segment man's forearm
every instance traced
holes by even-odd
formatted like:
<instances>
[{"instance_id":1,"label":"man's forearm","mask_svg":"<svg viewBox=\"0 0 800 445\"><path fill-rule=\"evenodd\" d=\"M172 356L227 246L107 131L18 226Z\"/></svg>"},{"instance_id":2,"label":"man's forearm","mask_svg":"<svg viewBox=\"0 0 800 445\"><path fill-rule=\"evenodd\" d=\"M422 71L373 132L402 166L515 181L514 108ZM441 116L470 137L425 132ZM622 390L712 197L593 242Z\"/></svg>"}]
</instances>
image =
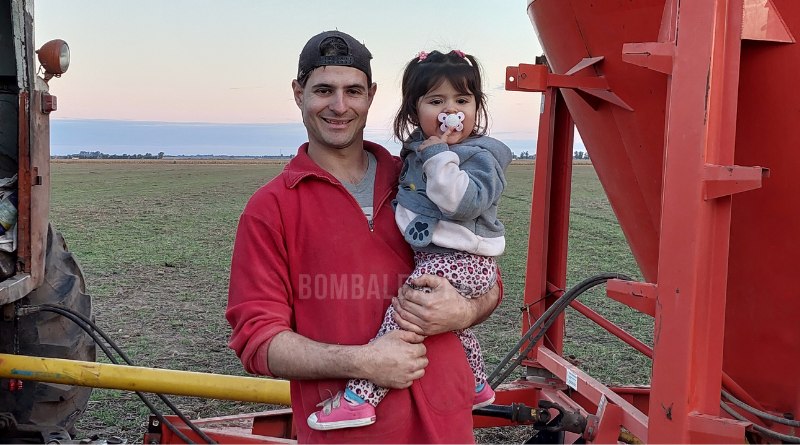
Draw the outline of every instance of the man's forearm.
<instances>
[{"instance_id":1,"label":"man's forearm","mask_svg":"<svg viewBox=\"0 0 800 445\"><path fill-rule=\"evenodd\" d=\"M318 379L341 378L364 378L365 373L361 366L364 355L364 346L347 346L326 344L314 341L291 331L285 331L276 335L269 344L269 349L266 354L258 354L268 357L268 368L274 376L289 379Z\"/></svg>"},{"instance_id":2,"label":"man's forearm","mask_svg":"<svg viewBox=\"0 0 800 445\"><path fill-rule=\"evenodd\" d=\"M422 377L428 362L422 336L410 332L400 331L392 331L363 346L346 346L325 344L314 341L290 331L278 333L271 341L265 354L258 355L266 357L272 375L293 380L307 379L360 378L369 380L381 387L400 389L409 387L413 381Z\"/></svg>"}]
</instances>

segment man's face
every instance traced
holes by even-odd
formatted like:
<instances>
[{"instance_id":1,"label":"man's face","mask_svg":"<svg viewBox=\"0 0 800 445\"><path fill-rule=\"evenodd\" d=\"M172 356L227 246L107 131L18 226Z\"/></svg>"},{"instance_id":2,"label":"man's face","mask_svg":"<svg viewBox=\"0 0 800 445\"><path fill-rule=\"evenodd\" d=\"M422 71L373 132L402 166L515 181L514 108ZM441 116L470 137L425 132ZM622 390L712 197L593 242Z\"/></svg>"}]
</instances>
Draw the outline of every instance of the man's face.
<instances>
[{"instance_id":1,"label":"man's face","mask_svg":"<svg viewBox=\"0 0 800 445\"><path fill-rule=\"evenodd\" d=\"M311 72L304 88L295 80L292 84L295 100L302 113L303 121L308 133L310 147L334 149L343 149L356 145L361 146L368 112L376 90L376 84L369 85L366 74L356 68L337 66L326 66L318 68Z\"/></svg>"}]
</instances>

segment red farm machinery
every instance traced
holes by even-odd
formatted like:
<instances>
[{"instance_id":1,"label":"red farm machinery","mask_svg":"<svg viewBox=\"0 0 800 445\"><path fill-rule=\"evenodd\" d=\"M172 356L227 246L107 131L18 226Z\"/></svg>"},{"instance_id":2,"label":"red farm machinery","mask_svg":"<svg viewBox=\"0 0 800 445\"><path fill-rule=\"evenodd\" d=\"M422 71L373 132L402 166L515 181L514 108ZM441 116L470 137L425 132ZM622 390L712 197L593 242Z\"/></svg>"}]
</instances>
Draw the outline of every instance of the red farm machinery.
<instances>
[{"instance_id":1,"label":"red farm machinery","mask_svg":"<svg viewBox=\"0 0 800 445\"><path fill-rule=\"evenodd\" d=\"M796 0L528 0L527 11L544 51L543 59L506 69L506 90L543 94L538 133L524 297L526 312L519 344L501 363L524 366L526 377L499 385L496 404L475 412L475 427L530 425L535 433L528 443L800 443L800 328L797 323L800 300L792 284L800 252L800 211L793 203L800 194L800 176L790 172L800 161L790 148L800 141L800 89L791 88L800 56L794 35L800 35L800 3ZM639 282L614 274L592 277L567 290L566 277L574 128L579 130L596 171L644 279ZM609 387L593 378L563 357L565 324L564 309L572 307L653 360L649 387ZM180 443L210 439L222 443L284 443L294 440L290 410L192 421L194 429L180 418L152 419L145 440L149 443ZM35 163L30 136L36 121L21 112L48 104L46 94L27 84L16 94L19 128L20 226L36 214L30 207L38 183L46 184L47 162ZM577 301L578 294L605 283L607 297L654 318L653 348ZM35 266L43 263L46 213L27 240L20 236L19 269L37 284ZM0 295L7 323L16 319L5 290ZM21 351L10 349L4 332L0 362ZM498 384L511 372L501 366L491 377ZM285 400L286 386L276 386L274 400ZM0 365L4 386L13 377ZM1 397L0 416L10 402ZM33 372L36 381L47 373Z\"/></svg>"}]
</instances>

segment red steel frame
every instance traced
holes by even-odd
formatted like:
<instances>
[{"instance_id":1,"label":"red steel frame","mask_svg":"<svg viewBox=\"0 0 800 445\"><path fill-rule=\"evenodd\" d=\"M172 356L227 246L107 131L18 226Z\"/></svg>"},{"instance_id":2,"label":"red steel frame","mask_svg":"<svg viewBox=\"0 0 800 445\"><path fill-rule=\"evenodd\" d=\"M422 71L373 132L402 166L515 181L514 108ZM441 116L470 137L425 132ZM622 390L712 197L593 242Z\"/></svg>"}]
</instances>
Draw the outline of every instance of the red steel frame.
<instances>
[{"instance_id":1,"label":"red steel frame","mask_svg":"<svg viewBox=\"0 0 800 445\"><path fill-rule=\"evenodd\" d=\"M574 124L559 89L568 88L583 91L597 97L598 88L605 92L602 99L623 107L625 103L613 96L601 78L579 75L569 77L548 75L544 65L521 65L507 68L506 90L543 92L542 112L540 116L534 179L524 300L526 309L523 319L522 333L526 332L532 323L562 294L566 284L566 273L572 169ZM501 387L499 401L520 402L535 406L539 399L558 403L570 411L579 411L586 415L595 415L596 424L592 432L584 437L590 442L617 442L622 424L640 440L647 440L648 420L644 413L647 391L640 388L607 388L560 357L564 336L564 314L550 327L541 343L529 355L524 363L533 377ZM595 312L576 301L572 306L644 353L651 356L650 348ZM499 426L508 423L476 417L476 427ZM577 65L574 74L603 59L586 60Z\"/></svg>"},{"instance_id":2,"label":"red steel frame","mask_svg":"<svg viewBox=\"0 0 800 445\"><path fill-rule=\"evenodd\" d=\"M721 371L732 194L761 186L762 168L733 166L740 57L744 0L666 1L659 42L627 44L623 50L625 60L669 75L657 283L608 282L608 296L656 318L653 350L577 301L573 307L654 360L651 388L608 388L563 359L564 316L550 328L544 339L526 358L530 377L499 387L497 403L523 402L534 407L538 400L553 400L569 410L582 412L590 418L593 428L583 436L589 442L616 442L622 426L643 442L682 443L693 442L742 443L748 424L720 416L720 391L722 385L751 404L757 404ZM543 92L543 104L540 119L531 214L522 333L554 302L566 286L567 245L574 124L559 89L566 88L629 110L626 104L609 89L602 76L589 74L584 68L603 61L600 57L583 60L565 75L550 74L543 65L523 65L507 68L506 90ZM292 435L289 411L203 420L199 424L221 442L282 443ZM170 443L176 438L162 426L151 424L150 438ZM476 417L475 427L510 425L509 421ZM249 427L225 427L226 422L247 420ZM211 429L212 420L224 425Z\"/></svg>"},{"instance_id":3,"label":"red steel frame","mask_svg":"<svg viewBox=\"0 0 800 445\"><path fill-rule=\"evenodd\" d=\"M550 289L560 290L566 287L567 250L572 169L574 123L557 88L548 88L544 94L539 126L529 233L528 255L526 267L525 292L525 316L522 321L522 333L526 332L534 320L539 318L560 295ZM549 329L542 341L548 348L560 354L563 350L564 317L563 313ZM535 360L535 349L528 359ZM510 74L508 87L513 88Z\"/></svg>"},{"instance_id":4,"label":"red steel frame","mask_svg":"<svg viewBox=\"0 0 800 445\"><path fill-rule=\"evenodd\" d=\"M648 416L559 357L563 343L563 325L554 326L547 334L549 342L536 348L526 364L547 369L581 395L587 411L596 406L600 432L589 441L615 440L621 425L645 442L708 442L729 443L743 441L747 423L720 417L720 393L723 377L730 388L736 386L721 370L732 194L758 187L763 173L761 168L733 166L739 70L744 0L722 0L680 3L674 0L666 3L660 42L625 45L627 60L669 74L658 268L658 283L609 283L609 296L655 317L654 351L578 302L572 306L648 356L654 356ZM532 66L509 68L507 89L544 92L544 104L540 122L525 293L528 318L535 319L553 302L548 289L564 289L567 248L564 238L569 216L562 211L569 200L569 172L555 161L572 155L572 141L558 132L573 125L570 118L559 115L559 87L585 92L592 87L583 76L565 84L562 76L546 76ZM523 319L523 334L531 322Z\"/></svg>"},{"instance_id":5,"label":"red steel frame","mask_svg":"<svg viewBox=\"0 0 800 445\"><path fill-rule=\"evenodd\" d=\"M681 2L673 35L681 34L676 41L672 75L669 81L659 264L658 303L656 310L649 435L651 442L705 442L730 443L742 441L746 424L719 418L725 305L731 213L731 201L729 193L714 199L704 199L708 174L733 165L743 5L743 0L718 0L713 2Z\"/></svg>"}]
</instances>

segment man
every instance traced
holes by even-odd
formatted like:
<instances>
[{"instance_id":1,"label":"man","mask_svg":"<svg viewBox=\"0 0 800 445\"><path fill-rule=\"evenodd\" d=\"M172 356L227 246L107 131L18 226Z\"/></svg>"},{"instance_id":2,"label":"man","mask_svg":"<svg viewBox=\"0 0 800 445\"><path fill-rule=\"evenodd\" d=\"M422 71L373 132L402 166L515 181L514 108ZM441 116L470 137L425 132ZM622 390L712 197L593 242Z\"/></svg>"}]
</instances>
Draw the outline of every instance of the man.
<instances>
[{"instance_id":1,"label":"man","mask_svg":"<svg viewBox=\"0 0 800 445\"><path fill-rule=\"evenodd\" d=\"M401 163L381 146L363 140L363 130L377 86L372 82L369 50L346 33L331 31L312 37L301 51L297 78L292 83L295 101L300 109L309 138L283 172L254 194L240 217L232 261L227 317L233 329L230 344L249 372L290 379L293 415L300 442L399 443L445 442L460 443L473 441L471 415L473 378L460 343L450 331L467 327L485 319L498 303L500 292L497 286L480 299L463 299L445 279L425 275L415 284L432 288L430 295L404 287L394 301L398 323L404 330L392 332L372 342L387 308L413 266L412 252L395 224L392 205ZM392 389L378 408L378 421L371 426L325 432L310 430L305 420L316 409L317 404L341 391L347 378L363 378Z\"/></svg>"}]
</instances>

